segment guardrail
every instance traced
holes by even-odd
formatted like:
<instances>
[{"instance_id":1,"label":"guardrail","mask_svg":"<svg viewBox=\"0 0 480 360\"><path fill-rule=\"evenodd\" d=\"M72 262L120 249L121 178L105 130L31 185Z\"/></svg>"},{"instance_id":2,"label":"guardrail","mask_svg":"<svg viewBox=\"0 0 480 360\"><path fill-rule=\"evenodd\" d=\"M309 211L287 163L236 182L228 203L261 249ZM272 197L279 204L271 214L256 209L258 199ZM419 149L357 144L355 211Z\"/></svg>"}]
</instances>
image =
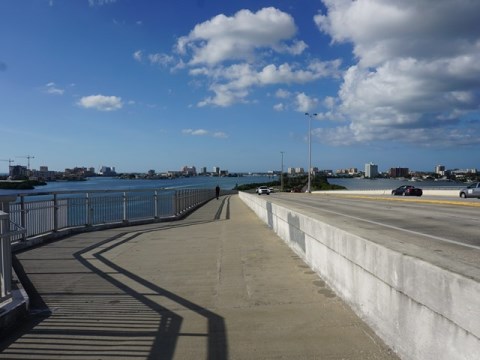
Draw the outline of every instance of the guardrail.
<instances>
[{"instance_id":1,"label":"guardrail","mask_svg":"<svg viewBox=\"0 0 480 360\"><path fill-rule=\"evenodd\" d=\"M9 214L2 211L0 211L0 306L10 300L12 296L11 293L12 265L11 250L11 236L21 234L25 231L14 223L10 221Z\"/></svg>"},{"instance_id":2,"label":"guardrail","mask_svg":"<svg viewBox=\"0 0 480 360\"><path fill-rule=\"evenodd\" d=\"M141 221L157 221L177 218L193 208L215 197L215 191L211 189L154 190L149 189L141 190L112 190L66 191L47 193L31 193L19 194L15 197L9 196L8 206L5 206L5 198L3 207L9 214L9 220L21 226L25 231L9 234L12 243L20 242L26 239L70 229L83 230L89 230L96 226L105 225L125 225ZM0 204L3 199L0 195Z\"/></svg>"}]
</instances>

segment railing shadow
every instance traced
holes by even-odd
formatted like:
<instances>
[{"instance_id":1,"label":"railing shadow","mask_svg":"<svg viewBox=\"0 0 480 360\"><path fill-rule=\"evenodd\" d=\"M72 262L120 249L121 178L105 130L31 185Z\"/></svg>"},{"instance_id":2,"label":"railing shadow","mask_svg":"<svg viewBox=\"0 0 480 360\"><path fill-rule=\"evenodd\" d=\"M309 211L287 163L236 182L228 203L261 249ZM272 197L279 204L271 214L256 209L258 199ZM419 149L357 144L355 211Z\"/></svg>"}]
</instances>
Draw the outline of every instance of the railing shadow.
<instances>
[{"instance_id":1,"label":"railing shadow","mask_svg":"<svg viewBox=\"0 0 480 360\"><path fill-rule=\"evenodd\" d=\"M195 218L180 223L156 224L146 229L125 231L85 247L81 239L75 244L57 242L57 249L66 253L52 260L47 247L38 254L31 261L45 261L49 263L48 271L38 268L31 275L39 277L41 288L38 292L26 274L22 282L27 284L29 294L34 294L35 314L7 339L0 341L0 358L30 358L35 359L68 358L81 353L84 359L115 359L120 358L173 359L179 339L184 336L206 338L206 359L228 360L228 346L226 325L222 317L195 303L143 278L108 259L106 254L146 233L205 224L220 220L222 209L226 206L227 220L229 216L229 196L222 200L214 217L209 219ZM194 333L181 333L181 327L184 320L174 309L182 307L206 319L206 331ZM168 304L176 304L179 306L161 305L151 297L166 299ZM65 287L58 283L63 279ZM138 291L139 287L146 290Z\"/></svg>"},{"instance_id":2,"label":"railing shadow","mask_svg":"<svg viewBox=\"0 0 480 360\"><path fill-rule=\"evenodd\" d=\"M148 359L158 359L158 354L162 354L162 359L172 359L179 334L180 326L182 322L182 318L173 312L149 299L144 295L137 292L108 274L102 271L85 259L83 255L97 248L101 248L94 256L98 260L112 269L116 272L151 290L156 294L171 300L180 305L206 318L208 322L208 331L207 336L208 338L207 359L228 359L228 353L226 331L225 323L223 318L207 309L200 306L165 289L158 286L119 266L102 255L117 247L130 241L145 232L136 233L129 237L110 246L103 248L104 245L120 237L124 236L129 233L123 233L87 248L74 254L75 258L82 264L93 272L156 312L161 316L162 320L159 325L158 331ZM191 226L199 223L197 222L183 226Z\"/></svg>"}]
</instances>

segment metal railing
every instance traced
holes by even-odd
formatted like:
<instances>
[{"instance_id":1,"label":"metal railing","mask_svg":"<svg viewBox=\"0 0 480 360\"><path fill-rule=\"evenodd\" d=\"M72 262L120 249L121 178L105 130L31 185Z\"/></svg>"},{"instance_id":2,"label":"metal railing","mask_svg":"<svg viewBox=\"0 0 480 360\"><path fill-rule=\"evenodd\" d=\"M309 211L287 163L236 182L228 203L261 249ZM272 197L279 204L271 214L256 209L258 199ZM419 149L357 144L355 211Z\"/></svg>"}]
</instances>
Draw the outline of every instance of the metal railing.
<instances>
[{"instance_id":1,"label":"metal railing","mask_svg":"<svg viewBox=\"0 0 480 360\"><path fill-rule=\"evenodd\" d=\"M23 234L25 230L9 220L9 214L2 211L0 211L0 306L11 299L12 267L11 237L15 235Z\"/></svg>"},{"instance_id":2,"label":"metal railing","mask_svg":"<svg viewBox=\"0 0 480 360\"><path fill-rule=\"evenodd\" d=\"M29 238L56 232L66 229L72 229L91 228L98 225L127 224L147 220L153 221L178 217L193 208L215 197L215 192L211 189L151 190L146 189L142 190L116 190L66 191L47 193L32 193L18 194L15 200L10 202L8 208L9 220L23 228L24 232L10 234L11 242L17 242Z\"/></svg>"},{"instance_id":3,"label":"metal railing","mask_svg":"<svg viewBox=\"0 0 480 360\"><path fill-rule=\"evenodd\" d=\"M55 233L64 229L86 230L98 225L123 225L145 220L155 221L165 219L175 219L195 207L215 197L215 192L210 189L184 189L182 190L102 190L41 193L33 193L4 196L0 196L0 205L6 212L0 210L0 305L9 302L11 298L12 270L12 243L17 243L33 237Z\"/></svg>"}]
</instances>

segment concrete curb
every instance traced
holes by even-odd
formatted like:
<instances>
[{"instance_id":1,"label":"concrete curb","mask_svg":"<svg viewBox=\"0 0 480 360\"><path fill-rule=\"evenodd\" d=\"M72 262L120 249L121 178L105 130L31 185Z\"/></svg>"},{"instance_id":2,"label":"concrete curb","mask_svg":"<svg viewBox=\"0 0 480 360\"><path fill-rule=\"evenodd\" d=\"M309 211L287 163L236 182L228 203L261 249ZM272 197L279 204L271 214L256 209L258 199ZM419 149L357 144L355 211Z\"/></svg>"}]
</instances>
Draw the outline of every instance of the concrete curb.
<instances>
[{"instance_id":1,"label":"concrete curb","mask_svg":"<svg viewBox=\"0 0 480 360\"><path fill-rule=\"evenodd\" d=\"M29 298L25 290L24 290L15 273L15 270L12 269L13 277L16 284L17 289L12 289L12 297L10 301L6 304L1 307L2 312L0 314L0 337L2 337L12 328L17 325L19 321L20 321L28 316L29 308Z\"/></svg>"},{"instance_id":2,"label":"concrete curb","mask_svg":"<svg viewBox=\"0 0 480 360\"><path fill-rule=\"evenodd\" d=\"M416 258L395 251L300 213L270 202L257 196L240 192L239 197L265 222L315 271L353 308L355 312L373 328L378 335L404 359L472 359L476 359L480 351L480 313L471 300L480 298L480 283L458 274L453 273Z\"/></svg>"}]
</instances>

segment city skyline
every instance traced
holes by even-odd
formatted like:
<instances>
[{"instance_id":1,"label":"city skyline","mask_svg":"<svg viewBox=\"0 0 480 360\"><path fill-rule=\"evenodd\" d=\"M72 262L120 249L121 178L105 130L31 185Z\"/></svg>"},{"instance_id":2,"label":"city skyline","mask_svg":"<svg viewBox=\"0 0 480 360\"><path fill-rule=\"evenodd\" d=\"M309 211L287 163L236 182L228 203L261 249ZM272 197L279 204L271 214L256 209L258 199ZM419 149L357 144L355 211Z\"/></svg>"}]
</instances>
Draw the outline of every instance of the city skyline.
<instances>
[{"instance_id":1,"label":"city skyline","mask_svg":"<svg viewBox=\"0 0 480 360\"><path fill-rule=\"evenodd\" d=\"M283 154L284 167L308 167L308 113L317 115L311 118L312 166L322 169L361 168L369 162L426 171L441 163L448 168L480 168L480 160L469 154L480 152L480 27L476 14L480 13L480 2L427 1L382 1L284 0L273 3L261 0L230 2L215 0L187 0L179 2L112 0L80 0L73 2L54 0L5 0L0 3L0 30L3 35L0 47L0 122L2 145L0 159L26 163L19 155L33 155L31 166L64 169L79 163L96 167L109 163L122 172L144 172L152 168L173 170L185 164L219 164L233 172L256 172L280 169ZM0 173L8 172L8 162L0 160Z\"/></svg>"},{"instance_id":2,"label":"city skyline","mask_svg":"<svg viewBox=\"0 0 480 360\"><path fill-rule=\"evenodd\" d=\"M181 165L176 168L159 168L149 167L147 169L136 171L123 171L115 166L102 165L97 167L91 166L79 165L67 167L63 169L53 169L46 165L41 165L37 167L31 166L29 169L27 165L17 164L11 166L21 166L27 169L38 171L47 171L62 172L66 170L79 169L84 169L99 174L106 169L118 173L147 173L153 171L157 174L172 172L190 172L193 168L197 174L204 173L218 173L223 172L232 173L258 173L279 172L280 168L263 169L255 171L251 170L241 171L231 171L230 169L215 165L210 166L190 164L186 165ZM443 163L435 164L429 169L415 169L408 166L386 165L380 165L375 162L366 162L360 166L335 167L331 168L323 168L313 165L311 169L316 169L316 171L331 171L334 173L367 173L367 166L373 166L377 169L378 173L386 173L393 169L407 169L411 172L438 173L440 168L443 171L461 170L464 171L473 171L478 172L477 167L463 167L447 166ZM297 166L284 166L283 170L286 173L293 169L302 169L302 172L307 172L304 167L296 165ZM9 174L5 172L0 171L0 174Z\"/></svg>"}]
</instances>

